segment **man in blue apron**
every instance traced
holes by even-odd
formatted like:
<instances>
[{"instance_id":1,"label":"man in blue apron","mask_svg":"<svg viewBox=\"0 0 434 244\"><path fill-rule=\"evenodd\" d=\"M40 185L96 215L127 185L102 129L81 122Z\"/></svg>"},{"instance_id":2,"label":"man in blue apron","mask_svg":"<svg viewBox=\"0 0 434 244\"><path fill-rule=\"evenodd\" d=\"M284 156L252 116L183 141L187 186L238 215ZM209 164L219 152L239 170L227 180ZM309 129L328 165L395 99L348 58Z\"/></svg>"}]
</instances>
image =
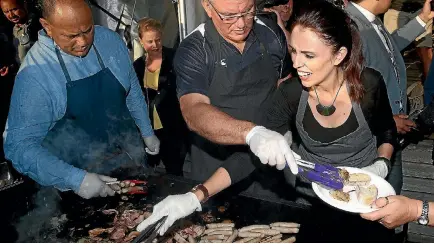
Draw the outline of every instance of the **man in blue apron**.
<instances>
[{"instance_id":1,"label":"man in blue apron","mask_svg":"<svg viewBox=\"0 0 434 244\"><path fill-rule=\"evenodd\" d=\"M44 0L42 4L43 16L41 23L45 29L39 32L39 40L28 53L17 76L11 102L11 106L4 136L6 157L11 160L15 168L22 173L29 176L40 184L53 186L62 191L72 190L84 198L113 195L115 191L105 183L116 179L107 176L122 177L134 177L144 173L146 157L145 148L148 153L156 155L159 151L159 142L153 133L144 99L126 47L117 34L101 26L94 26L90 8L83 0L70 1L62 0Z\"/></svg>"}]
</instances>

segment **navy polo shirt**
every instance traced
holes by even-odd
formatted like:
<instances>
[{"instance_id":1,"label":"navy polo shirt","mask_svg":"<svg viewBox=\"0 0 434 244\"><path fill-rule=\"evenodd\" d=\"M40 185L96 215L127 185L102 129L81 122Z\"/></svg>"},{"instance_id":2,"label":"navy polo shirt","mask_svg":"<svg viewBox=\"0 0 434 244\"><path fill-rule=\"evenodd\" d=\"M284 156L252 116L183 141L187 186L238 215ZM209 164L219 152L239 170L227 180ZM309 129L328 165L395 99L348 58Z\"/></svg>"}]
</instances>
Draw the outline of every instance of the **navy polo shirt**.
<instances>
[{"instance_id":1,"label":"navy polo shirt","mask_svg":"<svg viewBox=\"0 0 434 244\"><path fill-rule=\"evenodd\" d=\"M260 17L262 18L256 18L252 29L247 38L245 47L243 53L240 53L236 47L225 40L217 31L211 19L200 25L184 40L181 43L174 58L174 67L176 74L177 89L178 97L191 93L199 93L208 96L208 89L214 75L214 69L215 65L226 65L227 68L237 72L247 67L261 57L261 43L271 57L277 76L281 77L285 77L292 71L292 63L288 53L286 39L284 34L276 22L271 19ZM222 53L215 53L219 46ZM219 55L221 60L216 60Z\"/></svg>"}]
</instances>

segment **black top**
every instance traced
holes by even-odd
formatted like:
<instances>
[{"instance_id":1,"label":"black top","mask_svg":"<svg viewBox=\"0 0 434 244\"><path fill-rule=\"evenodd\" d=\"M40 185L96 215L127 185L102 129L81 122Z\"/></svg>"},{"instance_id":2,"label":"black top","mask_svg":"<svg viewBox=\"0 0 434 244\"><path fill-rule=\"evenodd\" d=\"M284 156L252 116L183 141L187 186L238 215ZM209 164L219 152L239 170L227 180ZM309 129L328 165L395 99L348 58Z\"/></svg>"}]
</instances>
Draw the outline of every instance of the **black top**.
<instances>
[{"instance_id":1,"label":"black top","mask_svg":"<svg viewBox=\"0 0 434 244\"><path fill-rule=\"evenodd\" d=\"M316 141L326 143L332 142L349 134L355 131L358 127L358 122L354 110L352 109L349 116L345 122L341 125L335 128L326 128L321 125L315 118L310 107L311 106L306 106L303 122L303 126L309 137Z\"/></svg>"},{"instance_id":2,"label":"black top","mask_svg":"<svg viewBox=\"0 0 434 244\"><path fill-rule=\"evenodd\" d=\"M177 132L184 131L186 126L181 114L178 100L176 96L176 88L175 75L173 71L173 60L175 52L172 48L163 47L162 54L162 64L160 69L158 91L151 89L146 89L144 86L143 79L145 74L146 64L146 60L144 56L136 60L133 64L136 73L141 87L147 103L150 109L148 111L151 121L153 121L153 107L156 106L158 114L161 120L164 129L172 130Z\"/></svg>"},{"instance_id":3,"label":"black top","mask_svg":"<svg viewBox=\"0 0 434 244\"><path fill-rule=\"evenodd\" d=\"M275 21L260 15L260 21L255 21L252 30L247 38L244 51L241 54L235 47L220 36L211 20L207 20L204 24L199 25L186 39L182 41L175 56L174 65L177 77L176 77L178 97L191 93L199 93L207 96L209 85L214 75L214 65L225 63L229 69L236 71L240 70L248 66L261 57L261 51L260 42L263 44L266 50L271 56L273 64L277 73L281 71L281 61L283 60L282 77L286 77L291 72L292 68L290 57L287 50L286 40L284 34ZM214 51L219 44L223 52L220 56L227 57L217 61Z\"/></svg>"},{"instance_id":4,"label":"black top","mask_svg":"<svg viewBox=\"0 0 434 244\"><path fill-rule=\"evenodd\" d=\"M366 67L361 74L361 80L364 87L365 91L361 104L362 111L372 133L377 139L378 146L384 143L389 143L395 146L397 134L396 127L388 98L386 87L382 76L376 71ZM264 122L265 126L270 129L277 131L283 134L291 128L295 128L295 122L300 98L303 87L298 77L295 77L282 83L279 88L270 104L269 112ZM292 129L293 135L296 130Z\"/></svg>"},{"instance_id":5,"label":"black top","mask_svg":"<svg viewBox=\"0 0 434 244\"><path fill-rule=\"evenodd\" d=\"M379 72L369 68L365 68L360 76L365 90L361 105L361 109L370 129L376 138L378 146L384 143L396 144L397 131L392 112L388 99L385 83ZM269 102L269 107L268 112L264 118L262 125L270 129L283 134L290 130L293 132L293 137L296 141L299 137L295 125L295 121L302 90L303 88L298 77L293 77L280 85L274 96ZM229 175L238 175L232 171L253 171L255 166L251 164L238 164L237 167L224 167L229 173ZM243 179L232 179L235 183Z\"/></svg>"}]
</instances>

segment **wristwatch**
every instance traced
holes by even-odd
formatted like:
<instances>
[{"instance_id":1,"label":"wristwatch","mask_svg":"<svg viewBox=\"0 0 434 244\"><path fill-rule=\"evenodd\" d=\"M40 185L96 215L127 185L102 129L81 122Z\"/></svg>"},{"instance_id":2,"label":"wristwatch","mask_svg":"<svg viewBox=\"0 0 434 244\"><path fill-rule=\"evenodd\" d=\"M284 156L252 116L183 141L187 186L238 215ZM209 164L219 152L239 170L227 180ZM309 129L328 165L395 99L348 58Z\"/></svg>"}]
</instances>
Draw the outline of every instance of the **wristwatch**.
<instances>
[{"instance_id":1,"label":"wristwatch","mask_svg":"<svg viewBox=\"0 0 434 244\"><path fill-rule=\"evenodd\" d=\"M422 208L422 212L421 216L417 219L417 222L421 225L428 225L429 221L429 215L428 217L429 209L429 205L427 201L423 201Z\"/></svg>"},{"instance_id":2,"label":"wristwatch","mask_svg":"<svg viewBox=\"0 0 434 244\"><path fill-rule=\"evenodd\" d=\"M191 189L192 194L193 193L199 190L200 191L203 193L204 197L205 198L201 201L199 202L203 203L206 202L209 198L209 193L207 189L203 184L198 184L200 185L197 185Z\"/></svg>"}]
</instances>

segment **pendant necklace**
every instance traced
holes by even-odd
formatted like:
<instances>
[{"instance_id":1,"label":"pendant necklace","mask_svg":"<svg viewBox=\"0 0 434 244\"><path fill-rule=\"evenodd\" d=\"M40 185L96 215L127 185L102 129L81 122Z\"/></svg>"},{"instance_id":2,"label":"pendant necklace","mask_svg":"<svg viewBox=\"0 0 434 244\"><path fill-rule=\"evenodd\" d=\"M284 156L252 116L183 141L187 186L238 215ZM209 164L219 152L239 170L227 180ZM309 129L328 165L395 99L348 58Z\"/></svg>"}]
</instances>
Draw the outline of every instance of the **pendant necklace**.
<instances>
[{"instance_id":1,"label":"pendant necklace","mask_svg":"<svg viewBox=\"0 0 434 244\"><path fill-rule=\"evenodd\" d=\"M343 81L340 86L332 103L330 106L325 106L320 103L319 97L316 90L316 87L314 87L314 89L317 99L318 104L316 105L316 109L319 114L323 116L328 116L332 115L336 111L336 107L334 105L335 102L342 86L344 82L345 81Z\"/></svg>"}]
</instances>

